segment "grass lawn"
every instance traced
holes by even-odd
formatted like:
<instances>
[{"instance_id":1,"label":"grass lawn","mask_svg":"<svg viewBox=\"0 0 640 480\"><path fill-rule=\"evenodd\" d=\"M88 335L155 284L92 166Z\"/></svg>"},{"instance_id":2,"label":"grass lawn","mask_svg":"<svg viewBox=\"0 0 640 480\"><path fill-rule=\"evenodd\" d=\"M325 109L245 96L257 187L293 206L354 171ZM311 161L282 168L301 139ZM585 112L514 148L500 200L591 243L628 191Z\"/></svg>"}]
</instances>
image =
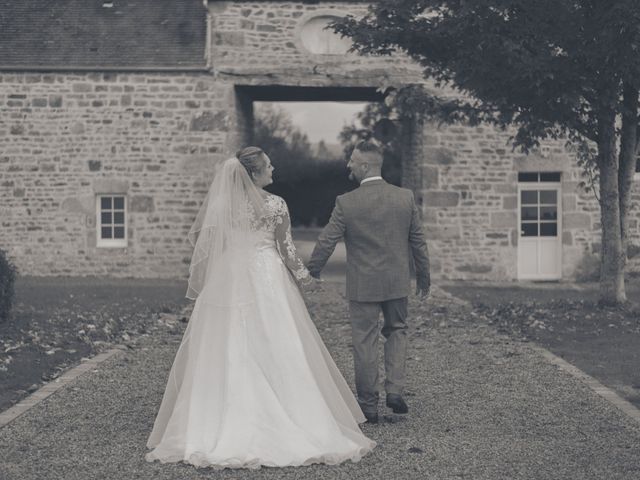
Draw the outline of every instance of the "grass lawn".
<instances>
[{"instance_id":1,"label":"grass lawn","mask_svg":"<svg viewBox=\"0 0 640 480\"><path fill-rule=\"evenodd\" d=\"M77 363L84 357L92 356L114 344L125 344L135 340L136 336L152 333L163 315L175 315L186 302L184 298L186 283L182 281L50 277L18 277L16 284L16 295L11 321L0 324L0 411L4 410L36 389L43 383L57 377L66 368Z\"/></svg>"},{"instance_id":2,"label":"grass lawn","mask_svg":"<svg viewBox=\"0 0 640 480\"><path fill-rule=\"evenodd\" d=\"M474 315L492 324L501 332L541 345L597 379L640 408L640 279L636 278L627 281L627 296L632 301L629 307L621 309L602 308L597 305L598 288L596 284L577 285L528 283L505 286L485 286L477 284L451 283L443 287L447 292L472 302Z\"/></svg>"}]
</instances>

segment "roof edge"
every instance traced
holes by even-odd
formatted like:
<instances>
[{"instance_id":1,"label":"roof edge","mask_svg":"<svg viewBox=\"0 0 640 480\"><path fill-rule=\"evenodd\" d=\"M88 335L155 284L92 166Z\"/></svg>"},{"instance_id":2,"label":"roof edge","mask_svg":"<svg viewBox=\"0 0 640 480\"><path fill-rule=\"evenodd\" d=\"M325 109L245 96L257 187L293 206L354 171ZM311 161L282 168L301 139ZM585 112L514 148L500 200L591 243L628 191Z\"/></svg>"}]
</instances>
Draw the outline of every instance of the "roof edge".
<instances>
[{"instance_id":1,"label":"roof edge","mask_svg":"<svg viewBox=\"0 0 640 480\"><path fill-rule=\"evenodd\" d=\"M104 72L135 73L172 72L176 73L185 72L194 72L211 73L211 68L205 65L199 66L162 66L158 67L154 66L144 67L110 66L70 66L48 65L39 66L19 65L0 65L0 72L5 73L17 72L22 73L70 72Z\"/></svg>"}]
</instances>

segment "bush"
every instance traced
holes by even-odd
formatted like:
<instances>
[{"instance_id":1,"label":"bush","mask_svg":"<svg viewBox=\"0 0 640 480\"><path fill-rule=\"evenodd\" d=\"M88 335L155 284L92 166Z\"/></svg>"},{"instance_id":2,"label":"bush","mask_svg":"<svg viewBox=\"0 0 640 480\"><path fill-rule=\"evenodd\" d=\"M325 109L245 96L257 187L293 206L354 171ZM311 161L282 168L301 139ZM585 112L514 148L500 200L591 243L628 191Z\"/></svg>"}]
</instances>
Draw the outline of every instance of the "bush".
<instances>
[{"instance_id":1,"label":"bush","mask_svg":"<svg viewBox=\"0 0 640 480\"><path fill-rule=\"evenodd\" d=\"M6 252L0 249L0 322L6 321L9 317L10 312L14 297L14 285L17 272L16 268L7 257Z\"/></svg>"}]
</instances>

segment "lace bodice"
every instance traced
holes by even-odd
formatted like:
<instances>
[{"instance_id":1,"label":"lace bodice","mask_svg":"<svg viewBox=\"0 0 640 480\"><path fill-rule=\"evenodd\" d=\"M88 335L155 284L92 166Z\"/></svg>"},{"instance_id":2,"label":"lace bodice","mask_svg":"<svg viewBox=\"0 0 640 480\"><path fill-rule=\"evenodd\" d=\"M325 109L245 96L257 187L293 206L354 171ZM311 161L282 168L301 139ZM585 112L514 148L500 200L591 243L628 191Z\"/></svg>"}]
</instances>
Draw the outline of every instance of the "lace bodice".
<instances>
[{"instance_id":1,"label":"lace bodice","mask_svg":"<svg viewBox=\"0 0 640 480\"><path fill-rule=\"evenodd\" d=\"M269 194L265 200L265 209L263 214L258 217L253 210L251 225L254 230L264 234L263 246L271 246L275 245L284 263L298 281L305 283L311 280L309 272L300 258L297 254L296 249L291 236L291 224L289 212L285 201L281 197Z\"/></svg>"}]
</instances>

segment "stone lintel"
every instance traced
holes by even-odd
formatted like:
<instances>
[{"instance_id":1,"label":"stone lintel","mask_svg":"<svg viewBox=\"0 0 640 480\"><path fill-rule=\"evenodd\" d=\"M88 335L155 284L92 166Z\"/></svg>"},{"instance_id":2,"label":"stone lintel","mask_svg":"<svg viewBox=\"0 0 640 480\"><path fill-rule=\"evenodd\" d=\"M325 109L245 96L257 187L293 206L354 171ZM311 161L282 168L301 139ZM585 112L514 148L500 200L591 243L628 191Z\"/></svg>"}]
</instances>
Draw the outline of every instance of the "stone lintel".
<instances>
[{"instance_id":1,"label":"stone lintel","mask_svg":"<svg viewBox=\"0 0 640 480\"><path fill-rule=\"evenodd\" d=\"M125 180L109 178L96 178L93 183L93 189L96 194L126 194L129 189L129 181Z\"/></svg>"},{"instance_id":2,"label":"stone lintel","mask_svg":"<svg viewBox=\"0 0 640 480\"><path fill-rule=\"evenodd\" d=\"M515 170L519 172L529 172L550 171L568 173L571 169L571 159L569 155L565 156L558 156L553 154L544 157L539 154L533 153L532 154L515 157L513 165Z\"/></svg>"}]
</instances>

